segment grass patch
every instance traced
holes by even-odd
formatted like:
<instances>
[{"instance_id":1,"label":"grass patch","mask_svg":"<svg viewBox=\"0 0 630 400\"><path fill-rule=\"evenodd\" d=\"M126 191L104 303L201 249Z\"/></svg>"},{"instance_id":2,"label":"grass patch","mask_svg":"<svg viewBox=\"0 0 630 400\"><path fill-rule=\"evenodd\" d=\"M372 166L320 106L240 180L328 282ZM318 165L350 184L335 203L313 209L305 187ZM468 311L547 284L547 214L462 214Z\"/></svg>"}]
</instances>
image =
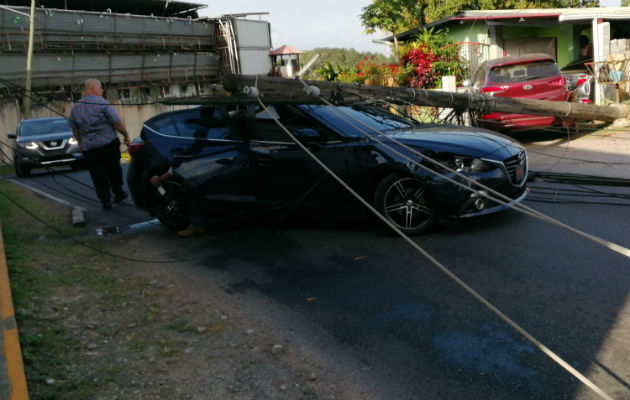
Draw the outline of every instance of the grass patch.
<instances>
[{"instance_id":1,"label":"grass patch","mask_svg":"<svg viewBox=\"0 0 630 400\"><path fill-rule=\"evenodd\" d=\"M0 165L0 176L14 174L14 170L13 166L7 165Z\"/></svg>"},{"instance_id":2,"label":"grass patch","mask_svg":"<svg viewBox=\"0 0 630 400\"><path fill-rule=\"evenodd\" d=\"M72 239L71 234L83 233L68 222L69 211L64 207L42 199L22 187L0 179L0 218L15 310L30 395L32 399L81 399L110 398L109 394L119 392L134 371L126 358L137 346L132 340L128 343L120 339L126 326L137 321L139 315L153 314L156 326L162 319L159 308L148 309L157 297L162 300L166 297L143 278L129 273L129 263L106 256L98 251L103 244L96 239ZM178 347L170 343L161 354L171 358ZM145 340L144 335L137 335L138 341ZM149 324L141 329L152 330Z\"/></svg>"}]
</instances>

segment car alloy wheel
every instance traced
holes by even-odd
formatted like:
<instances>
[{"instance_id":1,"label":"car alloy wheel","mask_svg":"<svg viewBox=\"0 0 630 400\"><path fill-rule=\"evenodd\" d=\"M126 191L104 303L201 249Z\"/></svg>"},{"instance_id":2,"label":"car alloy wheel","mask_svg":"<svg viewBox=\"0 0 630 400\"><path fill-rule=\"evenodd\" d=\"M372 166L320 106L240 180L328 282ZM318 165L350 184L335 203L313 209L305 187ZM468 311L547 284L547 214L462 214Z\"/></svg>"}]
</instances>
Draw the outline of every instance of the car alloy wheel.
<instances>
[{"instance_id":1,"label":"car alloy wheel","mask_svg":"<svg viewBox=\"0 0 630 400\"><path fill-rule=\"evenodd\" d=\"M433 227L437 217L432 194L424 181L420 179L397 173L388 176L380 182L376 190L375 201L376 208L393 224L399 229L406 234L415 234L427 232Z\"/></svg>"},{"instance_id":2,"label":"car alloy wheel","mask_svg":"<svg viewBox=\"0 0 630 400\"><path fill-rule=\"evenodd\" d=\"M190 224L190 220L188 206L186 200L186 193L183 187L177 182L173 180L167 180L160 185L163 190L153 190L154 194L153 201L155 215L160 222L170 230L178 231L183 229Z\"/></svg>"}]
</instances>

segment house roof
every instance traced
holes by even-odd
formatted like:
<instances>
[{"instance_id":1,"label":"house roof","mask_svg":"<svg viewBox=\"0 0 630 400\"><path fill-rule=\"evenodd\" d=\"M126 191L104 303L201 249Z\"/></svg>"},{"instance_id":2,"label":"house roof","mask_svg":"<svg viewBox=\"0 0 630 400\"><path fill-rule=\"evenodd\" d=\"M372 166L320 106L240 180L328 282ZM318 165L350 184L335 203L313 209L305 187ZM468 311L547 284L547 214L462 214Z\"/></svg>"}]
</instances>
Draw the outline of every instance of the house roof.
<instances>
[{"instance_id":1,"label":"house roof","mask_svg":"<svg viewBox=\"0 0 630 400\"><path fill-rule=\"evenodd\" d=\"M306 52L287 45L284 45L280 47L271 51L269 55L284 55L299 54L303 54Z\"/></svg>"},{"instance_id":2,"label":"house roof","mask_svg":"<svg viewBox=\"0 0 630 400\"><path fill-rule=\"evenodd\" d=\"M455 23L463 21L492 21L498 23L522 22L549 21L565 22L572 21L592 21L593 19L614 20L628 20L630 23L630 7L595 7L593 8L572 8L550 9L520 9L498 10L468 10L462 11L450 16L424 25L402 33L397 36L399 40L405 40L412 36L424 28L429 28L450 23ZM382 39L382 41L393 42L394 38L392 36Z\"/></svg>"}]
</instances>

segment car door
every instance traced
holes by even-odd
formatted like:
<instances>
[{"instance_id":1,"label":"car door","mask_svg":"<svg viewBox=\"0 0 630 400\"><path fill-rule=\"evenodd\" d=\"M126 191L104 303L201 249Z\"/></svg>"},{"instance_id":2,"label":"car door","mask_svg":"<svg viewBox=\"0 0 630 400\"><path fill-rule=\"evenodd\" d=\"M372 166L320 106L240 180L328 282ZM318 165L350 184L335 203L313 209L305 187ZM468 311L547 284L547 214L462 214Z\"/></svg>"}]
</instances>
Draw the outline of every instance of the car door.
<instances>
[{"instance_id":1,"label":"car door","mask_svg":"<svg viewBox=\"0 0 630 400\"><path fill-rule=\"evenodd\" d=\"M234 111L222 106L196 108L170 114L165 117L171 119L166 121L156 121L152 124L163 134L151 140L170 161L175 174L183 179L189 189L198 194L207 201L225 203L253 203L255 199L250 179L248 151L243 132L243 114Z\"/></svg>"},{"instance_id":2,"label":"car door","mask_svg":"<svg viewBox=\"0 0 630 400\"><path fill-rule=\"evenodd\" d=\"M270 108L257 114L255 128L249 145L250 165L257 201L268 205L326 210L350 208L352 196L315 161L288 136L272 117L278 118L285 127L293 134L321 161L345 181L353 170L357 169L356 150L359 142L346 140L296 107L283 105Z\"/></svg>"}]
</instances>

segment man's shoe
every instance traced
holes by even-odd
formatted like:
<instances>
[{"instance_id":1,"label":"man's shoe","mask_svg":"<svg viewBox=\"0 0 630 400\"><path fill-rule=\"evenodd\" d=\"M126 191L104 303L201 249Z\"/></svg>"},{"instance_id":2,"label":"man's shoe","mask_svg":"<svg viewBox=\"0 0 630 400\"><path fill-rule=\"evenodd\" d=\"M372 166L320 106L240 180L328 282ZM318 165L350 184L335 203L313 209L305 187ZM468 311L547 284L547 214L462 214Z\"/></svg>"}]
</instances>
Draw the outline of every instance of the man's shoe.
<instances>
[{"instance_id":1,"label":"man's shoe","mask_svg":"<svg viewBox=\"0 0 630 400\"><path fill-rule=\"evenodd\" d=\"M111 210L112 208L112 203L110 202L103 202L102 205L103 210Z\"/></svg>"},{"instance_id":2,"label":"man's shoe","mask_svg":"<svg viewBox=\"0 0 630 400\"><path fill-rule=\"evenodd\" d=\"M192 224L183 230L177 232L178 236L183 237L181 238L186 238L198 235L204 234L206 231L205 227L193 225Z\"/></svg>"},{"instance_id":3,"label":"man's shoe","mask_svg":"<svg viewBox=\"0 0 630 400\"><path fill-rule=\"evenodd\" d=\"M122 194L118 195L115 196L114 201L116 204L120 204L122 201L128 197L128 195L126 192L122 192Z\"/></svg>"}]
</instances>

